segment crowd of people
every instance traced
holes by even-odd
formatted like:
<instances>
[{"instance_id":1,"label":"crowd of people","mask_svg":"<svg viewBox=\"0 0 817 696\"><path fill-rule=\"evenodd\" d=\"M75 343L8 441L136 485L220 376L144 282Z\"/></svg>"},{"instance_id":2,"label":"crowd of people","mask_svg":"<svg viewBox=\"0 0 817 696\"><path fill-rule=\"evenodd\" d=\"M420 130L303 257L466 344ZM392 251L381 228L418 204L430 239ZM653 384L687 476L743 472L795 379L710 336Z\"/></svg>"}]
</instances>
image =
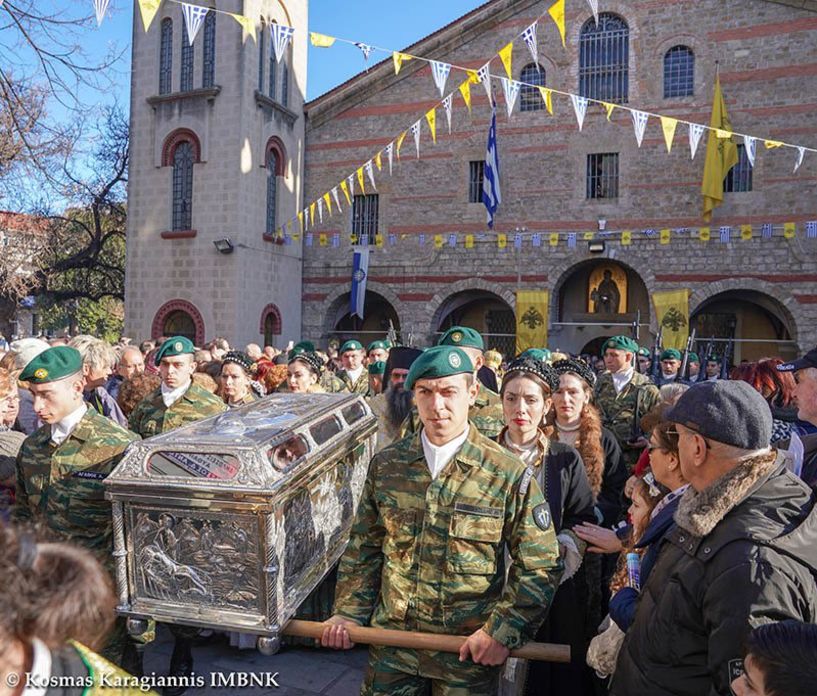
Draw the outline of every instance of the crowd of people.
<instances>
[{"instance_id":1,"label":"crowd of people","mask_svg":"<svg viewBox=\"0 0 817 696\"><path fill-rule=\"evenodd\" d=\"M479 331L453 326L430 348L351 340L322 352L308 340L279 349L251 344L239 350L220 337L199 348L182 336L112 346L92 336L14 340L0 360L0 519L0 569L0 672L79 673L80 665L99 665L83 675L141 673L139 641L127 638L111 597L112 523L103 483L131 443L278 393L352 393L364 398L379 421L375 451L345 554L331 579L330 605L310 609L327 622L321 644L338 650L353 646L348 628L356 625L467 636L459 654L371 646L364 694L621 694L737 694L796 695L814 692L817 607L817 348L793 362L772 358L738 364L725 374L722 356L685 356L671 348L660 353L660 371L651 352L624 335L607 339L598 358L533 348L511 357L487 349ZM175 640L168 676L191 676L198 629L170 626ZM531 640L571 646L569 663L528 662L510 656L510 651ZM54 589L71 567L60 605ZM180 694L186 689L171 682L164 694ZM19 691L0 684L0 695Z\"/></svg>"}]
</instances>

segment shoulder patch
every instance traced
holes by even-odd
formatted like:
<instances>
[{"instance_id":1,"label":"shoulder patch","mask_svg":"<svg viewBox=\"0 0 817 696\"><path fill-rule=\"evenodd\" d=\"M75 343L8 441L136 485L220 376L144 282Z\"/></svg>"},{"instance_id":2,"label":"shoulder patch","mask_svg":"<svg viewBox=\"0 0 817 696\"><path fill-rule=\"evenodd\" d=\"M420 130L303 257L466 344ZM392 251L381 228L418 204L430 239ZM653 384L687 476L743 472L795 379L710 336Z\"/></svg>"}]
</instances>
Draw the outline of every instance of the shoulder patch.
<instances>
[{"instance_id":1,"label":"shoulder patch","mask_svg":"<svg viewBox=\"0 0 817 696\"><path fill-rule=\"evenodd\" d=\"M533 469L529 466L527 466L524 473L520 484L519 493L522 496L526 495L533 475Z\"/></svg>"},{"instance_id":2,"label":"shoulder patch","mask_svg":"<svg viewBox=\"0 0 817 696\"><path fill-rule=\"evenodd\" d=\"M730 683L739 677L744 674L744 668L743 659L738 658L731 660L727 663L727 673L728 683Z\"/></svg>"},{"instance_id":3,"label":"shoulder patch","mask_svg":"<svg viewBox=\"0 0 817 696\"><path fill-rule=\"evenodd\" d=\"M551 527L551 516L548 504L546 502L534 507L532 512L535 524L542 530L547 532Z\"/></svg>"}]
</instances>

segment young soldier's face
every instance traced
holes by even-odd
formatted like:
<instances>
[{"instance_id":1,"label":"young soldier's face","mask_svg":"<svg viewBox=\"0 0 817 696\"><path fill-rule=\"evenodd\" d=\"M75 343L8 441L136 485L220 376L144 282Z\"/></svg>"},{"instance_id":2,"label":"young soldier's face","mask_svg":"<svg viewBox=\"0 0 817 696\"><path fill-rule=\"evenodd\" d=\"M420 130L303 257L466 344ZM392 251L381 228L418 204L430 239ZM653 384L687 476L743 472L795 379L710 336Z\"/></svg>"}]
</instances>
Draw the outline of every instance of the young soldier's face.
<instances>
[{"instance_id":1,"label":"young soldier's face","mask_svg":"<svg viewBox=\"0 0 817 696\"><path fill-rule=\"evenodd\" d=\"M380 361L382 362L386 362L388 358L388 353L385 349L377 348L369 352L368 358L369 364Z\"/></svg>"},{"instance_id":2,"label":"young soldier's face","mask_svg":"<svg viewBox=\"0 0 817 696\"><path fill-rule=\"evenodd\" d=\"M344 369L354 371L361 367L363 358L363 352L359 350L348 350L342 354L341 358L342 364Z\"/></svg>"},{"instance_id":3,"label":"young soldier's face","mask_svg":"<svg viewBox=\"0 0 817 696\"><path fill-rule=\"evenodd\" d=\"M478 389L476 381L471 375L459 374L437 379L419 379L414 386L414 400L427 437L432 444L439 446L444 445L463 433L467 424L469 408L474 402Z\"/></svg>"},{"instance_id":4,"label":"young soldier's face","mask_svg":"<svg viewBox=\"0 0 817 696\"><path fill-rule=\"evenodd\" d=\"M78 408L82 400L83 379L78 375L73 375L53 382L42 384L30 384L29 389L33 397L33 409L40 420L51 425L58 422Z\"/></svg>"},{"instance_id":5,"label":"young soldier's face","mask_svg":"<svg viewBox=\"0 0 817 696\"><path fill-rule=\"evenodd\" d=\"M632 365L633 353L619 349L609 348L605 352L603 358L606 369L612 373L616 373L626 369Z\"/></svg>"},{"instance_id":6,"label":"young soldier's face","mask_svg":"<svg viewBox=\"0 0 817 696\"><path fill-rule=\"evenodd\" d=\"M196 368L196 364L192 355L187 354L162 358L159 367L160 374L163 382L171 389L175 389L189 383Z\"/></svg>"}]
</instances>

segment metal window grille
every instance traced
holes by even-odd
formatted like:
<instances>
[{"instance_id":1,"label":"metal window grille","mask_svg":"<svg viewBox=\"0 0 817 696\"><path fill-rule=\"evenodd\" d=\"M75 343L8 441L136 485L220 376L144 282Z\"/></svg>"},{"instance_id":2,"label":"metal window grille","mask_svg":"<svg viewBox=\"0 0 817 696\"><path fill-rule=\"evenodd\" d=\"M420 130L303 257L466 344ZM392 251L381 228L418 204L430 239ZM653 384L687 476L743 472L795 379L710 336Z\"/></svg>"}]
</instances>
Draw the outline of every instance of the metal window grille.
<instances>
[{"instance_id":1,"label":"metal window grille","mask_svg":"<svg viewBox=\"0 0 817 696\"><path fill-rule=\"evenodd\" d=\"M214 86L215 58L215 41L216 19L216 13L211 11L206 16L203 29L204 33L203 54L203 66L202 87L207 88Z\"/></svg>"},{"instance_id":2,"label":"metal window grille","mask_svg":"<svg viewBox=\"0 0 817 696\"><path fill-rule=\"evenodd\" d=\"M749 162L744 145L737 145L738 153L738 162L727 174L724 181L724 192L748 192L752 191L752 168Z\"/></svg>"},{"instance_id":3,"label":"metal window grille","mask_svg":"<svg viewBox=\"0 0 817 696\"><path fill-rule=\"evenodd\" d=\"M192 229L193 163L194 165L193 147L190 142L185 141L178 144L174 152L173 161L173 190L172 213L172 230L187 230Z\"/></svg>"},{"instance_id":4,"label":"metal window grille","mask_svg":"<svg viewBox=\"0 0 817 696\"><path fill-rule=\"evenodd\" d=\"M259 54L259 67L258 88L258 92L263 94L264 88L264 69L266 58L265 46L266 33L263 24L262 24L258 42Z\"/></svg>"},{"instance_id":5,"label":"metal window grille","mask_svg":"<svg viewBox=\"0 0 817 696\"><path fill-rule=\"evenodd\" d=\"M189 91L193 89L193 70L194 48L190 43L186 23L182 20L182 33L181 64L180 91Z\"/></svg>"},{"instance_id":6,"label":"metal window grille","mask_svg":"<svg viewBox=\"0 0 817 696\"><path fill-rule=\"evenodd\" d=\"M167 18L162 21L161 28L160 51L159 88L159 94L167 94L171 92L172 86L172 46L173 24L171 18Z\"/></svg>"},{"instance_id":7,"label":"metal window grille","mask_svg":"<svg viewBox=\"0 0 817 696\"><path fill-rule=\"evenodd\" d=\"M374 244L378 228L379 206L379 194L369 194L367 195L355 195L353 200L352 221L352 232L358 244L365 243Z\"/></svg>"},{"instance_id":8,"label":"metal window grille","mask_svg":"<svg viewBox=\"0 0 817 696\"><path fill-rule=\"evenodd\" d=\"M582 96L614 103L624 103L628 102L629 76L629 29L627 24L621 17L608 13L599 14L598 26L592 18L586 22L581 31L580 44L579 92Z\"/></svg>"},{"instance_id":9,"label":"metal window grille","mask_svg":"<svg viewBox=\"0 0 817 696\"><path fill-rule=\"evenodd\" d=\"M267 155L266 168L267 168L266 215L266 233L270 235L274 234L277 226L277 185L278 181L277 172L278 166L277 155L274 150L270 150Z\"/></svg>"},{"instance_id":10,"label":"metal window grille","mask_svg":"<svg viewBox=\"0 0 817 696\"><path fill-rule=\"evenodd\" d=\"M619 180L619 153L596 153L587 155L587 184L586 195L587 199L609 199L618 198Z\"/></svg>"},{"instance_id":11,"label":"metal window grille","mask_svg":"<svg viewBox=\"0 0 817 696\"><path fill-rule=\"evenodd\" d=\"M483 160L470 161L469 192L468 203L482 203L482 196L484 177L484 168L485 164Z\"/></svg>"},{"instance_id":12,"label":"metal window grille","mask_svg":"<svg viewBox=\"0 0 817 696\"><path fill-rule=\"evenodd\" d=\"M545 86L546 82L546 78L545 69L540 65L532 63L525 66L520 73L520 80L523 84L520 90L520 107L521 111L537 111L545 109L545 104L538 89L530 85Z\"/></svg>"},{"instance_id":13,"label":"metal window grille","mask_svg":"<svg viewBox=\"0 0 817 696\"><path fill-rule=\"evenodd\" d=\"M694 96L694 54L689 47L680 45L671 48L664 56L664 98Z\"/></svg>"},{"instance_id":14,"label":"metal window grille","mask_svg":"<svg viewBox=\"0 0 817 696\"><path fill-rule=\"evenodd\" d=\"M281 82L281 104L287 108L289 104L289 67L287 59L283 57L281 65L282 69Z\"/></svg>"}]
</instances>

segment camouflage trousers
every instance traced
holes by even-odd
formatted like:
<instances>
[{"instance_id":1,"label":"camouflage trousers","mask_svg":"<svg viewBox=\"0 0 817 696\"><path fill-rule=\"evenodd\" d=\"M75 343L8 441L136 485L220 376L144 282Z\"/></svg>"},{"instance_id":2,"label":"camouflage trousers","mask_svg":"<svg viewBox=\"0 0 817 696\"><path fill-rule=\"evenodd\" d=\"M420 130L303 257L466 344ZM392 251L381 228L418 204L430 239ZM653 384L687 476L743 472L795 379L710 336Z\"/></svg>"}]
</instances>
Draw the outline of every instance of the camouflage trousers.
<instances>
[{"instance_id":1,"label":"camouflage trousers","mask_svg":"<svg viewBox=\"0 0 817 696\"><path fill-rule=\"evenodd\" d=\"M361 696L494 696L497 692L500 667L490 668L467 662L445 670L444 678L432 678L400 670L399 653L413 653L414 651L395 649L384 649L371 646L369 652L369 663L361 690Z\"/></svg>"}]
</instances>

